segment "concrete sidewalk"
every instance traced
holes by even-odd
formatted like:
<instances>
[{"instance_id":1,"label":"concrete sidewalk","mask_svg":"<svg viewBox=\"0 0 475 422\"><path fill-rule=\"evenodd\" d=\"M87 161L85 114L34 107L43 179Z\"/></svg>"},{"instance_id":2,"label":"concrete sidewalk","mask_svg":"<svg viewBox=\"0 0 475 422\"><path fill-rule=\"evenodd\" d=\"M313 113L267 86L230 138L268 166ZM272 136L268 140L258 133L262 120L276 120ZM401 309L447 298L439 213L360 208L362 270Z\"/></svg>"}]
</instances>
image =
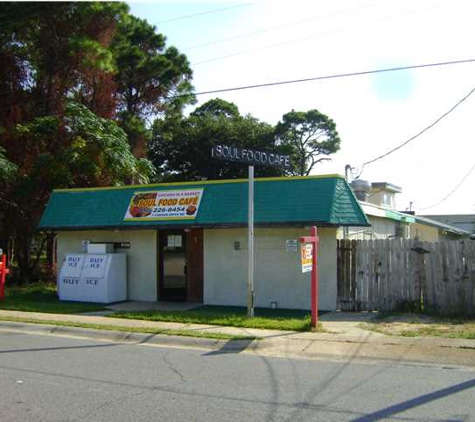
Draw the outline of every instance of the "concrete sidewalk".
<instances>
[{"instance_id":1,"label":"concrete sidewalk","mask_svg":"<svg viewBox=\"0 0 475 422\"><path fill-rule=\"evenodd\" d=\"M72 315L9 311L0 310L0 318L7 318L19 320L41 321L44 325L30 324L23 322L0 321L0 331L19 331L47 335L63 335L109 341L128 342L173 347L191 347L209 350L213 353L233 353L246 352L272 356L311 359L324 359L350 361L359 361L382 360L402 364L417 364L415 363L465 366L475 369L475 340L420 337L410 338L390 336L361 329L360 324L372 318L370 313L328 313L319 318L326 332L322 333L284 331L161 322L121 319L95 315ZM255 336L259 340L234 340L230 341L168 335L153 335L127 332L127 328L143 328L221 333L235 335ZM46 323L65 322L121 327L116 330L99 330L70 327L60 327Z\"/></svg>"}]
</instances>

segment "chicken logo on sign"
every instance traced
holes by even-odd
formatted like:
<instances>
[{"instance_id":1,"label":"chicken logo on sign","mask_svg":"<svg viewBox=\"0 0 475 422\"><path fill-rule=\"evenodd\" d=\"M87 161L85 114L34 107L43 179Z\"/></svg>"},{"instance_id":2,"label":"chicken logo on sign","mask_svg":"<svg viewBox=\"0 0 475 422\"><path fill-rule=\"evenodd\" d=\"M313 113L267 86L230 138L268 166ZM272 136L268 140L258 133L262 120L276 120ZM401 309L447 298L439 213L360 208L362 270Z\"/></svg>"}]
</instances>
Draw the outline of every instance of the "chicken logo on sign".
<instances>
[{"instance_id":1,"label":"chicken logo on sign","mask_svg":"<svg viewBox=\"0 0 475 422\"><path fill-rule=\"evenodd\" d=\"M152 193L138 194L134 196L129 208L129 212L131 216L135 218L139 218L149 216L152 212L156 202L157 192Z\"/></svg>"}]
</instances>

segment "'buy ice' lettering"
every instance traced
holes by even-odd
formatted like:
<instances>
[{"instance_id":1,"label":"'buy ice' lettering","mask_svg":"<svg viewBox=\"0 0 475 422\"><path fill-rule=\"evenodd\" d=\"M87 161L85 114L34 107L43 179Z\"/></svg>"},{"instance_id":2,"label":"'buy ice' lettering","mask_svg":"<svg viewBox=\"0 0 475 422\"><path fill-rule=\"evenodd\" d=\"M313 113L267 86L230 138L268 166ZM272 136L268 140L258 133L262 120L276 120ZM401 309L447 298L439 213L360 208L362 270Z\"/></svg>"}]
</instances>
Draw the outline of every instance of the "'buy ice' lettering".
<instances>
[{"instance_id":1,"label":"'buy ice' lettering","mask_svg":"<svg viewBox=\"0 0 475 422\"><path fill-rule=\"evenodd\" d=\"M103 258L90 258L89 260L89 264L90 268L100 268L105 259Z\"/></svg>"}]
</instances>

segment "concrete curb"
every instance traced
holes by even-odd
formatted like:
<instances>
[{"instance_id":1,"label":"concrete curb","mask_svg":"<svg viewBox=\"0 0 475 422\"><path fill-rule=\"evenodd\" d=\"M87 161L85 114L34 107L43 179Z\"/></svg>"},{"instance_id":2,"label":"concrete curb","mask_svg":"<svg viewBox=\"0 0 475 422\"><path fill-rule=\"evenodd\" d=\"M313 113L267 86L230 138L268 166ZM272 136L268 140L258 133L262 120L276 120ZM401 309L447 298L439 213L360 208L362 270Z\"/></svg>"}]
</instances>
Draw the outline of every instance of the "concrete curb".
<instances>
[{"instance_id":1,"label":"concrete curb","mask_svg":"<svg viewBox=\"0 0 475 422\"><path fill-rule=\"evenodd\" d=\"M0 321L0 331L7 332L62 336L121 344L136 344L152 346L179 348L191 348L206 351L210 354L247 353L286 358L313 359L352 362L360 362L381 361L402 365L415 364L438 365L464 367L468 369L475 369L475 344L470 347L448 347L428 342L423 343L404 338L379 338L379 341L368 341L371 337L364 339L344 339L329 335L323 338L324 334L320 334L318 338L302 338L302 335L313 334L309 333L264 338L257 340L221 340L171 335L138 333L123 331L116 331L19 322Z\"/></svg>"},{"instance_id":2,"label":"concrete curb","mask_svg":"<svg viewBox=\"0 0 475 422\"><path fill-rule=\"evenodd\" d=\"M146 344L175 347L186 347L203 349L208 350L218 350L241 351L248 348L252 350L256 348L251 343L260 341L250 340L224 340L161 334L156 334L129 332L121 330L116 331L88 328L61 326L43 323L30 323L7 321L0 321L0 332L5 331L30 334L63 336L125 344Z\"/></svg>"}]
</instances>

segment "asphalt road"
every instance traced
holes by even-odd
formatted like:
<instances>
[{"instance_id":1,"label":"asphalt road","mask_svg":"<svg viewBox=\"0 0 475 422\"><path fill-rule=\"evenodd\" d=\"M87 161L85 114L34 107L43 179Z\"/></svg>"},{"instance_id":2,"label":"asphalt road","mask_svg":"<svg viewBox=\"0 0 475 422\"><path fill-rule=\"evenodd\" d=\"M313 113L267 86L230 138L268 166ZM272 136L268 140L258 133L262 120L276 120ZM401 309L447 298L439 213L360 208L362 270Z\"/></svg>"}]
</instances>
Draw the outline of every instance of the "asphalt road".
<instances>
[{"instance_id":1,"label":"asphalt road","mask_svg":"<svg viewBox=\"0 0 475 422\"><path fill-rule=\"evenodd\" d=\"M248 421L347 421L361 422L380 421L475 421L475 372L464 368L395 364L312 361L276 358L235 353L225 353L106 342L8 332L0 332L0 422L81 421L167 421L217 421L221 422Z\"/></svg>"}]
</instances>

